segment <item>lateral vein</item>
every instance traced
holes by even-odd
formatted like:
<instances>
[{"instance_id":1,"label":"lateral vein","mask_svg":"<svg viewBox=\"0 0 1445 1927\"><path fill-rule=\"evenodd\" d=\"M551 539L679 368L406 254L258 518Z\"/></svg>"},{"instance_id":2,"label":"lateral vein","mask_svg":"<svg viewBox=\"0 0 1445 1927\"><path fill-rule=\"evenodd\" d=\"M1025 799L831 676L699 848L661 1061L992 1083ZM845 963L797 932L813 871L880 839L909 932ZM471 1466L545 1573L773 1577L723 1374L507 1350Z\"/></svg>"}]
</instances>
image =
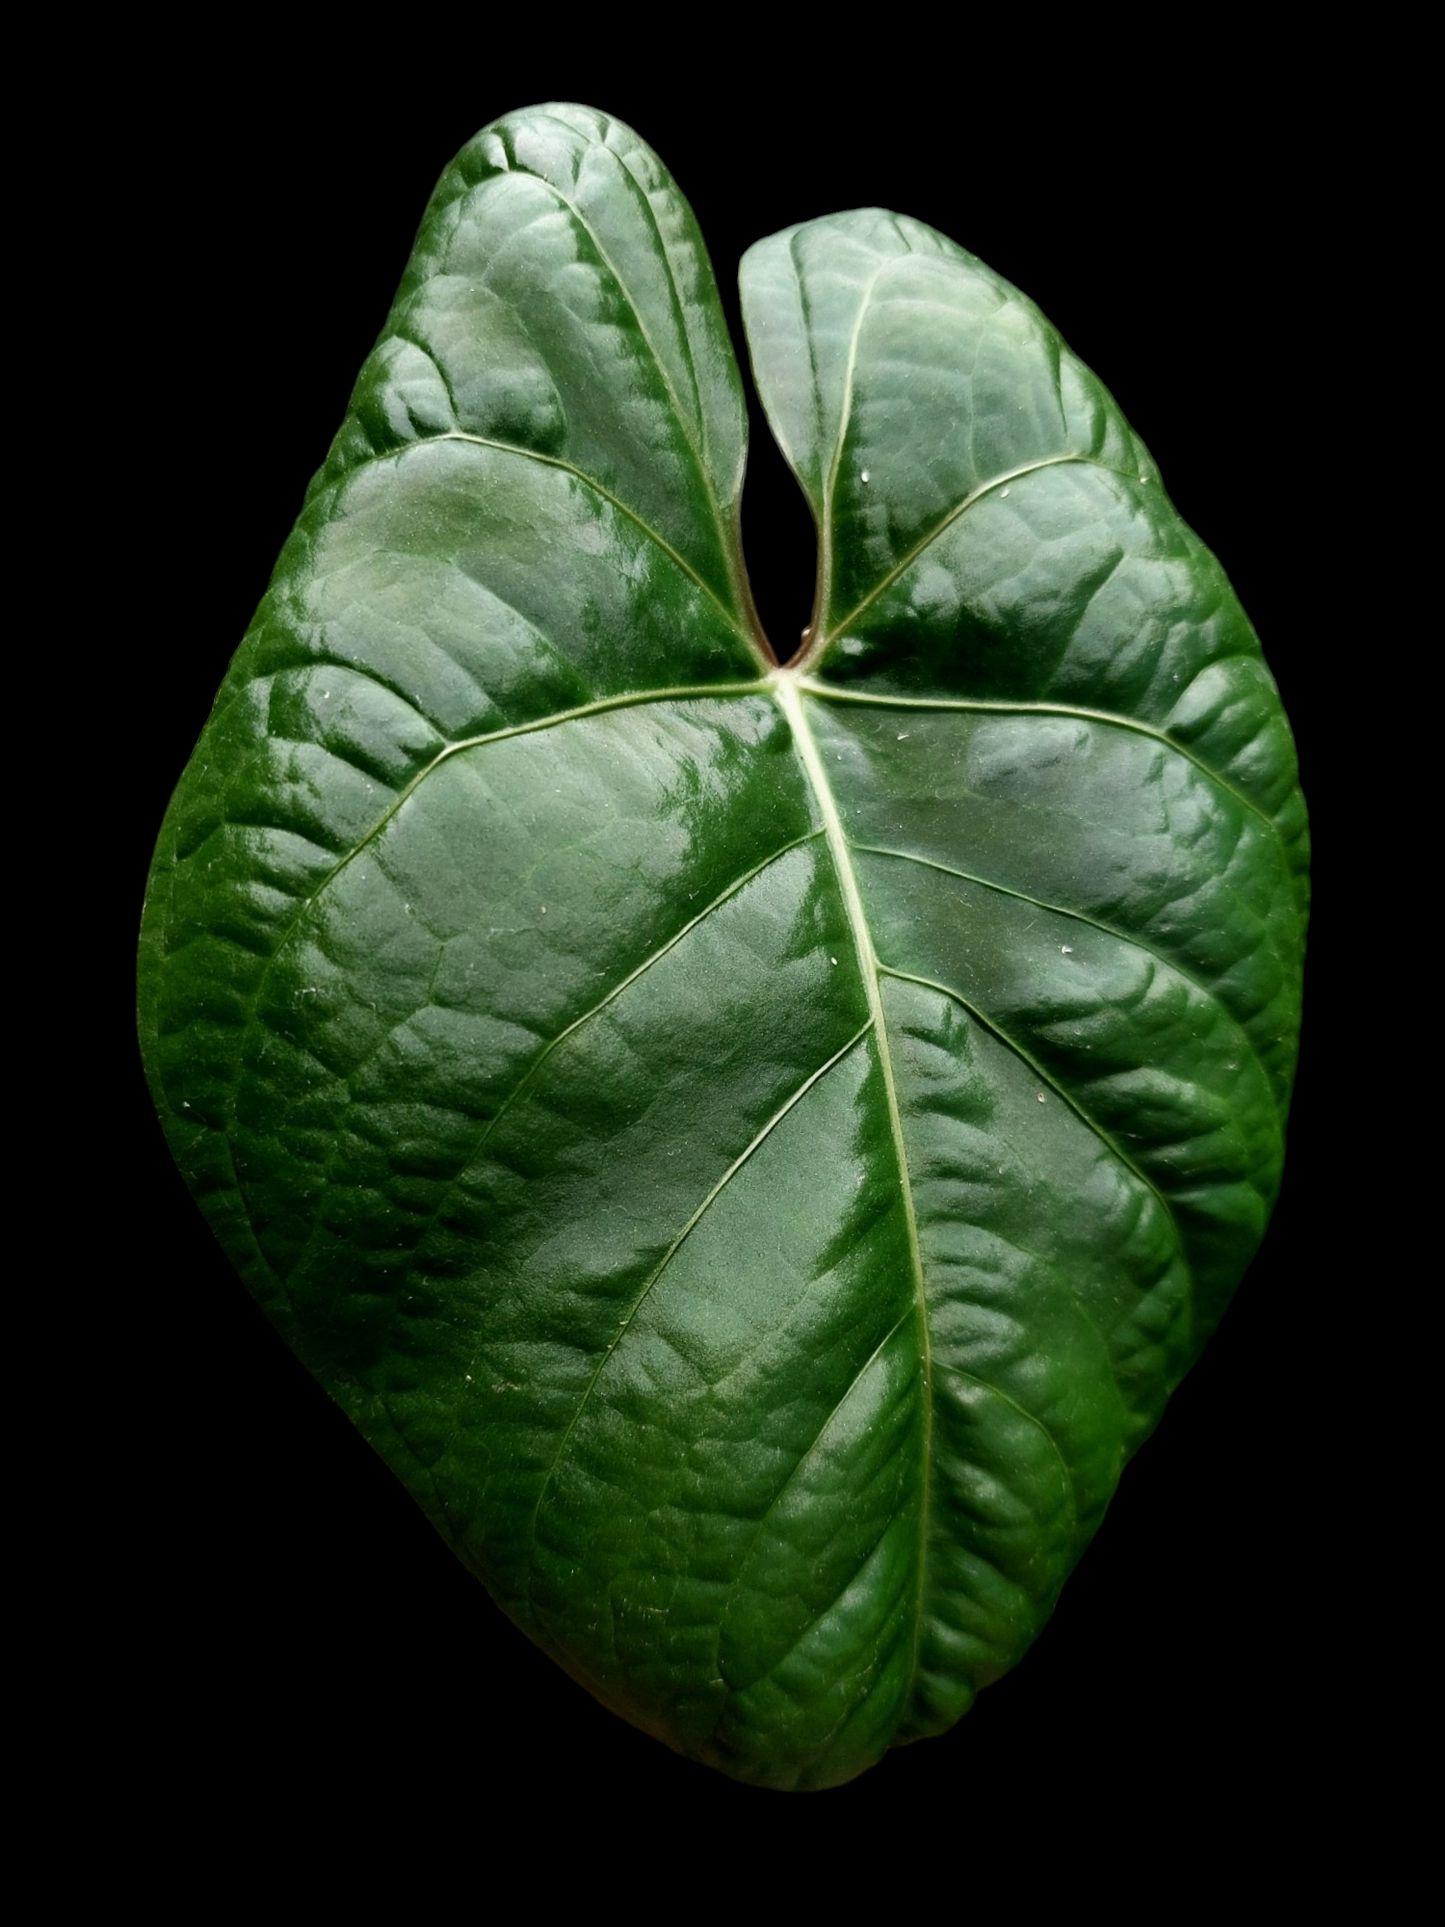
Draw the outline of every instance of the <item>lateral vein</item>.
<instances>
[{"instance_id":1,"label":"lateral vein","mask_svg":"<svg viewBox=\"0 0 1445 1927\"><path fill-rule=\"evenodd\" d=\"M647 1297L687 1238L727 1185L802 1098L861 1041L872 1027L872 1017L848 1041L799 1085L714 1183L660 1258L625 1313L615 1333L596 1364L539 1489L531 1521L530 1540L535 1553L537 1528L545 1499L580 1418L606 1366L630 1328Z\"/></svg>"},{"instance_id":2,"label":"lateral vein","mask_svg":"<svg viewBox=\"0 0 1445 1927\"><path fill-rule=\"evenodd\" d=\"M596 1018L701 924L773 864L822 833L815 830L780 847L733 880L706 905L631 970L587 1010L583 1012L543 1045L468 1147L457 1172L431 1209L430 1218L435 1223L445 1208L453 1191L474 1162L505 1114L536 1077L551 1054L588 1023Z\"/></svg>"},{"instance_id":3,"label":"lateral vein","mask_svg":"<svg viewBox=\"0 0 1445 1927\"><path fill-rule=\"evenodd\" d=\"M699 685L626 693L448 744L406 783L366 833L333 864L305 899L296 906L277 938L265 967L267 972L294 932L295 927L336 879L380 835L418 788L445 762L459 754L615 710L661 702L696 700L768 693L768 685L761 681L754 683ZM257 987L257 999L264 984L264 977Z\"/></svg>"},{"instance_id":4,"label":"lateral vein","mask_svg":"<svg viewBox=\"0 0 1445 1927\"><path fill-rule=\"evenodd\" d=\"M1028 1051L956 989L940 982L880 964L880 973L929 989L954 1001L1029 1067L1040 1081L1046 1083L1095 1135L1099 1140L1157 1199L1181 1257L1185 1256L1184 1240L1174 1211L1162 1189L1122 1148L1060 1081L1041 1066ZM1076 1290L1076 1299L1085 1316L1098 1334L1105 1349L1112 1356L1109 1337L1081 1293Z\"/></svg>"},{"instance_id":5,"label":"lateral vein","mask_svg":"<svg viewBox=\"0 0 1445 1927\"><path fill-rule=\"evenodd\" d=\"M910 851L852 841L851 847L858 852L895 860L974 884L995 894L1030 905L1081 924L1145 954L1182 979L1221 1012L1239 1036L1243 1048L1258 1062L1260 1056L1241 1020L1229 1008L1217 991L1190 969L1138 935L1116 927L1078 909L1047 900L980 875Z\"/></svg>"},{"instance_id":6,"label":"lateral vein","mask_svg":"<svg viewBox=\"0 0 1445 1927\"><path fill-rule=\"evenodd\" d=\"M991 477L968 494L898 560L843 618L834 624L810 656L813 660L823 654L835 639L890 587L901 574L964 513L991 492L1023 476L1049 467L1074 464L1087 465L1118 474L1124 473L1083 453L1067 452L1023 464Z\"/></svg>"},{"instance_id":7,"label":"lateral vein","mask_svg":"<svg viewBox=\"0 0 1445 1927\"><path fill-rule=\"evenodd\" d=\"M446 441L487 448L569 473L618 510L687 575L718 609L730 630L754 652L756 642L747 628L691 563L630 505L577 464L520 445L460 430L443 430L385 449L351 464L329 487L335 489L363 468L384 460L401 458L412 452ZM720 542L725 557L727 553L726 532L720 530Z\"/></svg>"},{"instance_id":8,"label":"lateral vein","mask_svg":"<svg viewBox=\"0 0 1445 1927\"><path fill-rule=\"evenodd\" d=\"M1050 1087L1097 1137L1158 1199L1182 1248L1172 1207L1157 1183L1117 1142L1078 1099L1022 1045L953 986L881 963L878 968L882 974L929 989L950 999L961 1007L1027 1065L1037 1079Z\"/></svg>"},{"instance_id":9,"label":"lateral vein","mask_svg":"<svg viewBox=\"0 0 1445 1927\"><path fill-rule=\"evenodd\" d=\"M807 693L822 701L870 707L944 713L953 712L1012 714L1039 714L1068 716L1115 727L1140 734L1190 761L1213 783L1266 824L1277 838L1280 834L1275 820L1257 803L1180 740L1151 725L1117 713L1062 703L976 699L915 698L885 693L857 692L829 685L807 676L798 676L799 686Z\"/></svg>"}]
</instances>

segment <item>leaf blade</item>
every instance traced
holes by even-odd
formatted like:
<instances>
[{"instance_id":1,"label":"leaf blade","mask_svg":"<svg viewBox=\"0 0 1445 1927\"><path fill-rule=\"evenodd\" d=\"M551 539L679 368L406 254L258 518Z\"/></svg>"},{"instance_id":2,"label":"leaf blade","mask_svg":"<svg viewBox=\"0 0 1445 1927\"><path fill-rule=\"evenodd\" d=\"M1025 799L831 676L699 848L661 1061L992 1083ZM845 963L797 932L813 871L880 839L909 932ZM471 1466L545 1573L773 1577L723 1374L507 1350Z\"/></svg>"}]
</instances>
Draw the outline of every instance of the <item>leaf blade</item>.
<instances>
[{"instance_id":1,"label":"leaf blade","mask_svg":"<svg viewBox=\"0 0 1445 1927\"><path fill-rule=\"evenodd\" d=\"M470 143L435 195L395 307L166 824L149 900L143 961L145 1055L178 1158L272 1317L515 1618L599 1697L682 1750L765 1785L834 1785L894 1743L945 1727L1027 1647L1261 1230L1277 1177L1297 990L1302 819L1267 670L1215 564L1172 516L1137 442L1027 301L921 224L870 213L811 224L752 253L754 361L823 527L824 584L808 675L771 671L752 635L736 533L742 396L696 225L660 165L626 128L582 108L511 115ZM951 442L925 372L975 417Z\"/></svg>"}]
</instances>

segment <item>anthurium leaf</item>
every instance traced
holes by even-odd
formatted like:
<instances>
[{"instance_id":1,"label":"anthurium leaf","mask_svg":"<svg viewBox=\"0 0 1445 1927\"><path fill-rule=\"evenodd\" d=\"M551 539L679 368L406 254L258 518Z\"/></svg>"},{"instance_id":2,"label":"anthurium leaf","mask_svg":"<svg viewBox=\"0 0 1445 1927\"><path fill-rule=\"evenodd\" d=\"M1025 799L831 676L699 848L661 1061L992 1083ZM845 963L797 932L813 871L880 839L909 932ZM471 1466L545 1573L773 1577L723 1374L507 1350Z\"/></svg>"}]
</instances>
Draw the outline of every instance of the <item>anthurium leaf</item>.
<instances>
[{"instance_id":1,"label":"anthurium leaf","mask_svg":"<svg viewBox=\"0 0 1445 1927\"><path fill-rule=\"evenodd\" d=\"M824 218L758 244L742 266L745 321L761 398L819 525L818 602L799 659L779 669L754 620L737 534L746 411L710 267L690 212L656 157L624 126L588 109L555 105L509 116L475 137L437 187L394 307L165 821L148 895L141 964L142 1047L174 1152L224 1245L279 1328L518 1624L601 1699L675 1747L741 1778L786 1788L846 1781L893 1744L948 1727L1030 1645L1140 1443L1217 1320L1263 1230L1277 1189L1299 1011L1306 831L1289 735L1256 640L1216 561L1181 522L1115 404L1026 299L944 236L877 210Z\"/></svg>"}]
</instances>

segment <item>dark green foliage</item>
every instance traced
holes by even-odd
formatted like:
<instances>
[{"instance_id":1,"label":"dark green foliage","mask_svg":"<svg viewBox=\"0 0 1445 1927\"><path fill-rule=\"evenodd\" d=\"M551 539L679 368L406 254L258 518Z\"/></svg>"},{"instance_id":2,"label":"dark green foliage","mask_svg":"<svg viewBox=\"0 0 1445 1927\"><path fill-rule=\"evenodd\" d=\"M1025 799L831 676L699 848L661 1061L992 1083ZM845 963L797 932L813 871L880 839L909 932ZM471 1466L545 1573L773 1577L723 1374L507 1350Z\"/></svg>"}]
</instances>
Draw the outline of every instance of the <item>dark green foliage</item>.
<instances>
[{"instance_id":1,"label":"dark green foliage","mask_svg":"<svg viewBox=\"0 0 1445 1927\"><path fill-rule=\"evenodd\" d=\"M277 1325L514 1619L596 1695L672 1745L742 1778L786 1788L846 1781L891 1744L948 1727L1035 1637L1137 1447L1214 1326L1263 1231L1278 1187L1299 1009L1307 833L1289 734L1255 637L1216 561L1181 522L1113 401L1024 297L931 228L876 210L825 218L758 244L743 261L743 303L760 394L820 529L819 600L799 659L780 670L756 629L736 535L746 413L710 267L689 211L655 156L619 123L575 106L515 114L477 135L439 184L392 313L164 823L148 898L141 971L144 1056L177 1158L226 1248Z\"/></svg>"}]
</instances>

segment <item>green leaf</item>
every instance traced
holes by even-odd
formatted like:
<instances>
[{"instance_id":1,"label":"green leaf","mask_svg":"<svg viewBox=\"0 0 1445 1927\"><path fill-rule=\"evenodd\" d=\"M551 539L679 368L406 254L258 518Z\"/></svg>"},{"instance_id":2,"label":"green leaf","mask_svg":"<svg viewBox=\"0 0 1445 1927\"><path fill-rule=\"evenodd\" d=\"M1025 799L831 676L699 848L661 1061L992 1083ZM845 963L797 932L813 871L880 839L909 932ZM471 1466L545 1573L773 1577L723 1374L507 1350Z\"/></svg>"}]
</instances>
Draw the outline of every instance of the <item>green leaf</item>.
<instances>
[{"instance_id":1,"label":"green leaf","mask_svg":"<svg viewBox=\"0 0 1445 1927\"><path fill-rule=\"evenodd\" d=\"M1299 1007L1306 827L1288 731L1255 638L1216 561L1174 514L1146 450L1030 302L936 231L877 210L828 217L759 243L743 261L743 309L761 398L819 525L818 597L805 649L779 669L755 622L737 536L746 410L710 267L690 212L657 158L625 126L584 108L557 105L506 117L471 141L438 186L388 321L165 820L148 894L141 963L142 1048L173 1151L223 1244L278 1327L516 1622L599 1698L678 1749L748 1781L811 1788L850 1779L891 1745L946 1728L1027 1649L1102 1516L1121 1472L1220 1316L1264 1228L1278 1187Z\"/></svg>"}]
</instances>

